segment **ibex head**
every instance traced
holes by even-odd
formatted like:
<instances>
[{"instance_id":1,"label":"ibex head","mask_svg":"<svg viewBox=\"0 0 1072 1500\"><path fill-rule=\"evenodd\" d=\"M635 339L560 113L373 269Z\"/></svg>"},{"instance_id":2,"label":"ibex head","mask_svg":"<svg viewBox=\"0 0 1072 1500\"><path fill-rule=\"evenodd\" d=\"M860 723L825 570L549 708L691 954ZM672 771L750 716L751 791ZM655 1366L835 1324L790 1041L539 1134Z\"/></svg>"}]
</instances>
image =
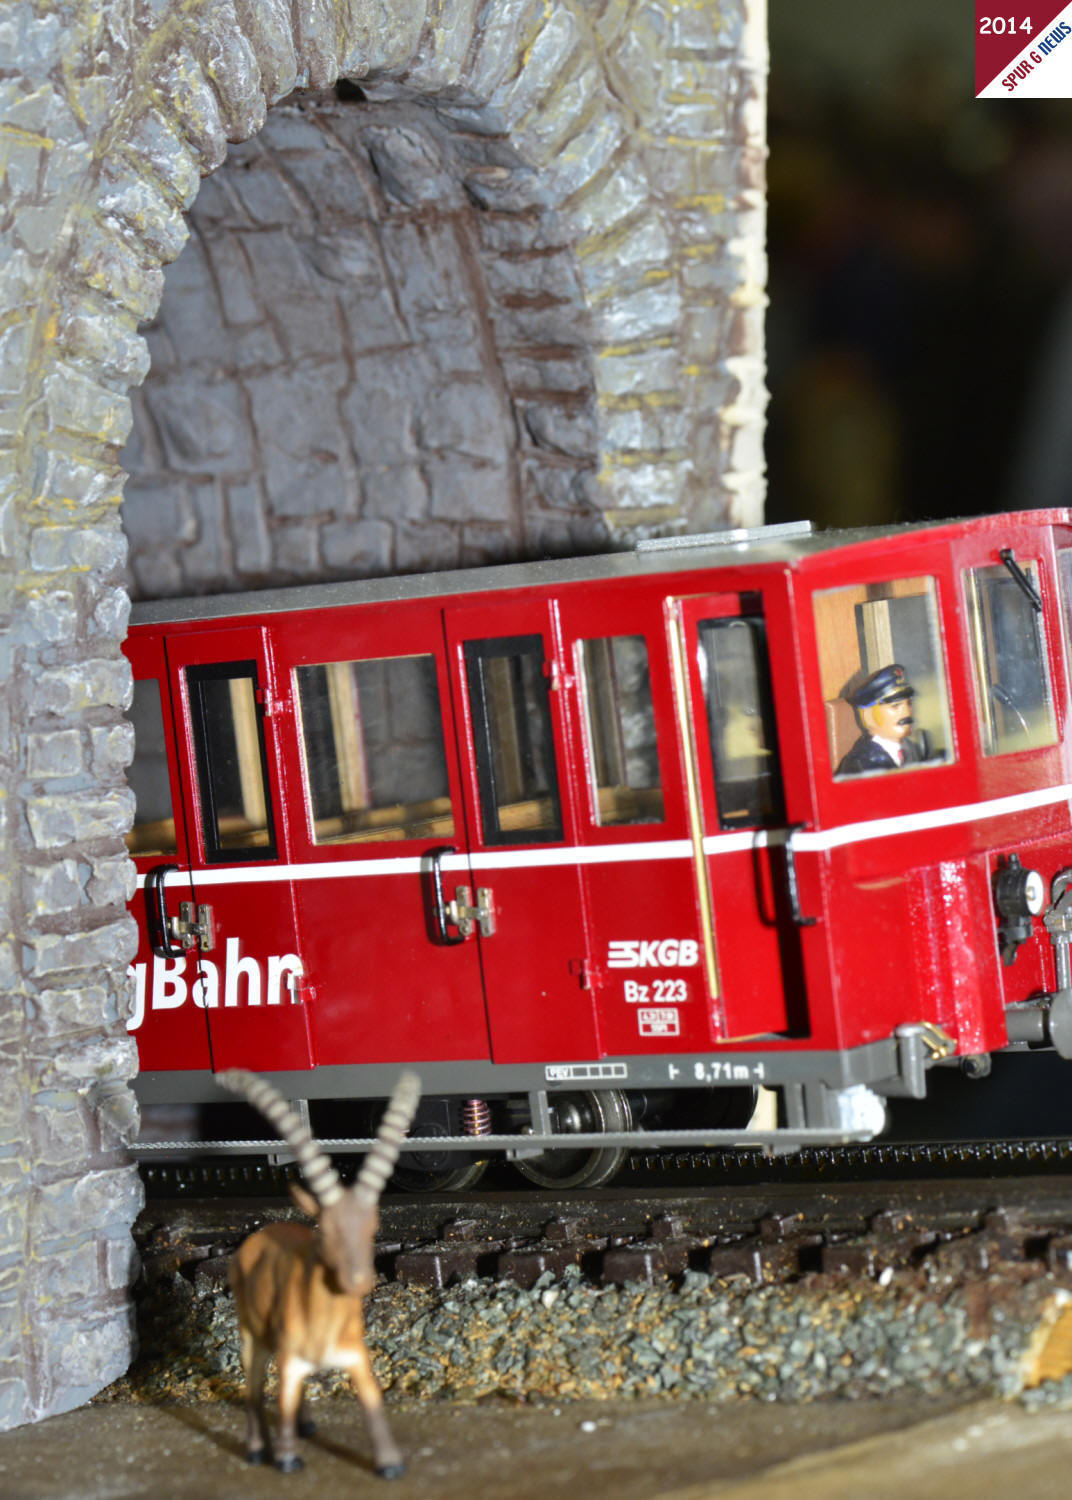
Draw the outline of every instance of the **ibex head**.
<instances>
[{"instance_id":1,"label":"ibex head","mask_svg":"<svg viewBox=\"0 0 1072 1500\"><path fill-rule=\"evenodd\" d=\"M344 1186L332 1161L322 1152L302 1120L273 1086L246 1070L233 1069L217 1075L218 1084L240 1094L265 1115L294 1153L309 1189L294 1181L289 1184L291 1198L302 1212L317 1221L321 1259L344 1294L360 1294L367 1291L373 1280L373 1245L379 1219L378 1206L382 1190L393 1170L403 1138L415 1113L420 1095L420 1080L413 1072L403 1072L395 1087L373 1143L352 1186Z\"/></svg>"}]
</instances>

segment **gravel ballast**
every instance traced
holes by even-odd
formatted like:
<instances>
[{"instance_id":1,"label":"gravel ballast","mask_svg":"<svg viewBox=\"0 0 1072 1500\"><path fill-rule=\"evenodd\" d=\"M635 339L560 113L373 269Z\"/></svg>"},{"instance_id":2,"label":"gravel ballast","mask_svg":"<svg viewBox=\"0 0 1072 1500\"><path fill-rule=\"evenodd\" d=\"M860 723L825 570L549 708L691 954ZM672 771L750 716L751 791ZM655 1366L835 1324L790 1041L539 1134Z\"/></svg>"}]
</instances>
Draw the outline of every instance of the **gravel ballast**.
<instances>
[{"instance_id":1,"label":"gravel ballast","mask_svg":"<svg viewBox=\"0 0 1072 1500\"><path fill-rule=\"evenodd\" d=\"M874 1279L814 1274L784 1284L756 1285L743 1277L720 1278L690 1270L680 1279L612 1287L592 1286L573 1268L557 1279L547 1272L530 1288L475 1278L442 1290L380 1281L367 1301L368 1337L378 1380L390 1395L472 1403L497 1398L526 1403L637 1397L718 1402L745 1400L805 1402L837 1396L864 1399L895 1395L1015 1395L1031 1387L1033 1402L1062 1396L1069 1362L1062 1353L1072 1315L1072 1276L1035 1265L1018 1265L971 1276L928 1263ZM236 1399L241 1389L236 1323L222 1258L192 1264L178 1253L149 1259L138 1297L142 1350L130 1373L107 1392L115 1399ZM310 1394L346 1390L342 1377L322 1376L310 1381Z\"/></svg>"}]
</instances>

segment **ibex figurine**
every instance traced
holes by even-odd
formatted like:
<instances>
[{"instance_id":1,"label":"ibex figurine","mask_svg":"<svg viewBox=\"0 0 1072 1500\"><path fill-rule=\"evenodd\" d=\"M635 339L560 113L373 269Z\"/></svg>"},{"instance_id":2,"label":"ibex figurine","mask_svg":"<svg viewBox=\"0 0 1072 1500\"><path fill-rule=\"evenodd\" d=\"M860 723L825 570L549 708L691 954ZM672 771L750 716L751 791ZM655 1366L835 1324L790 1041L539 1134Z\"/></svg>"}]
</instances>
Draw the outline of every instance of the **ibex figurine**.
<instances>
[{"instance_id":1,"label":"ibex figurine","mask_svg":"<svg viewBox=\"0 0 1072 1500\"><path fill-rule=\"evenodd\" d=\"M247 1237L230 1260L230 1279L236 1301L246 1392L247 1460L260 1464L269 1456L262 1388L267 1360L274 1354L279 1376L279 1431L273 1454L276 1468L287 1473L302 1468L296 1440L316 1430L303 1414L303 1387L306 1376L319 1369L345 1369L361 1404L370 1436L376 1473L387 1479L404 1473L402 1456L390 1433L365 1342L363 1299L375 1281L373 1246L379 1219L378 1203L418 1104L421 1083L414 1073L401 1074L372 1145L351 1188L344 1187L331 1160L322 1153L298 1115L271 1085L242 1069L218 1074L217 1083L243 1095L265 1115L294 1152L311 1192L292 1182L289 1189L298 1208L318 1222L316 1228L287 1222L273 1223Z\"/></svg>"}]
</instances>

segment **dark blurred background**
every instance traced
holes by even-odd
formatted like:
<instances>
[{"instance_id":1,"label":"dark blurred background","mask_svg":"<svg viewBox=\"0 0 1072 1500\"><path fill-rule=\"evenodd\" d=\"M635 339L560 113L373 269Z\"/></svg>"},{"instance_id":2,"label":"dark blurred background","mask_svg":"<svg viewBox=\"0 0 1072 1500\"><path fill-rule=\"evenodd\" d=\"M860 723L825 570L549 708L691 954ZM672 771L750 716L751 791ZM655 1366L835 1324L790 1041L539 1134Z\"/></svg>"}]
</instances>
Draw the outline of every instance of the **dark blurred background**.
<instances>
[{"instance_id":1,"label":"dark blurred background","mask_svg":"<svg viewBox=\"0 0 1072 1500\"><path fill-rule=\"evenodd\" d=\"M769 0L771 60L769 131L769 522L808 517L821 526L906 521L1072 502L1072 101L974 100L973 4L964 0Z\"/></svg>"}]
</instances>

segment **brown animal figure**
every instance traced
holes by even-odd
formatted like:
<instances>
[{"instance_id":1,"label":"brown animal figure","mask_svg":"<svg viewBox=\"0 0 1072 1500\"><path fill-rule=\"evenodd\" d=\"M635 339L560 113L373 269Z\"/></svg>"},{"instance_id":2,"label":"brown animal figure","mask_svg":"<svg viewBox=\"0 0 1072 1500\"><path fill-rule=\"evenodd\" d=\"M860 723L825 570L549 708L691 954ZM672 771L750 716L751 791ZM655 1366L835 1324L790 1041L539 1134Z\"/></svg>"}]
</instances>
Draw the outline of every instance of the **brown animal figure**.
<instances>
[{"instance_id":1,"label":"brown animal figure","mask_svg":"<svg viewBox=\"0 0 1072 1500\"><path fill-rule=\"evenodd\" d=\"M279 1378L279 1431L273 1454L276 1468L286 1473L303 1468L296 1440L316 1430L303 1411L303 1389L306 1376L320 1369L344 1369L362 1406L378 1475L393 1479L404 1473L404 1461L389 1429L365 1342L363 1299L375 1281L373 1254L381 1190L390 1176L419 1099L420 1081L413 1072L400 1075L374 1141L351 1188L344 1187L331 1160L322 1153L298 1115L272 1086L247 1071L234 1069L217 1076L219 1084L243 1095L268 1118L296 1156L311 1192L292 1182L289 1189L298 1208L318 1221L316 1228L287 1222L273 1223L247 1237L230 1260L230 1279L236 1302L246 1388L247 1458L250 1463L265 1463L270 1452L263 1406L264 1377L268 1357L275 1355Z\"/></svg>"}]
</instances>

